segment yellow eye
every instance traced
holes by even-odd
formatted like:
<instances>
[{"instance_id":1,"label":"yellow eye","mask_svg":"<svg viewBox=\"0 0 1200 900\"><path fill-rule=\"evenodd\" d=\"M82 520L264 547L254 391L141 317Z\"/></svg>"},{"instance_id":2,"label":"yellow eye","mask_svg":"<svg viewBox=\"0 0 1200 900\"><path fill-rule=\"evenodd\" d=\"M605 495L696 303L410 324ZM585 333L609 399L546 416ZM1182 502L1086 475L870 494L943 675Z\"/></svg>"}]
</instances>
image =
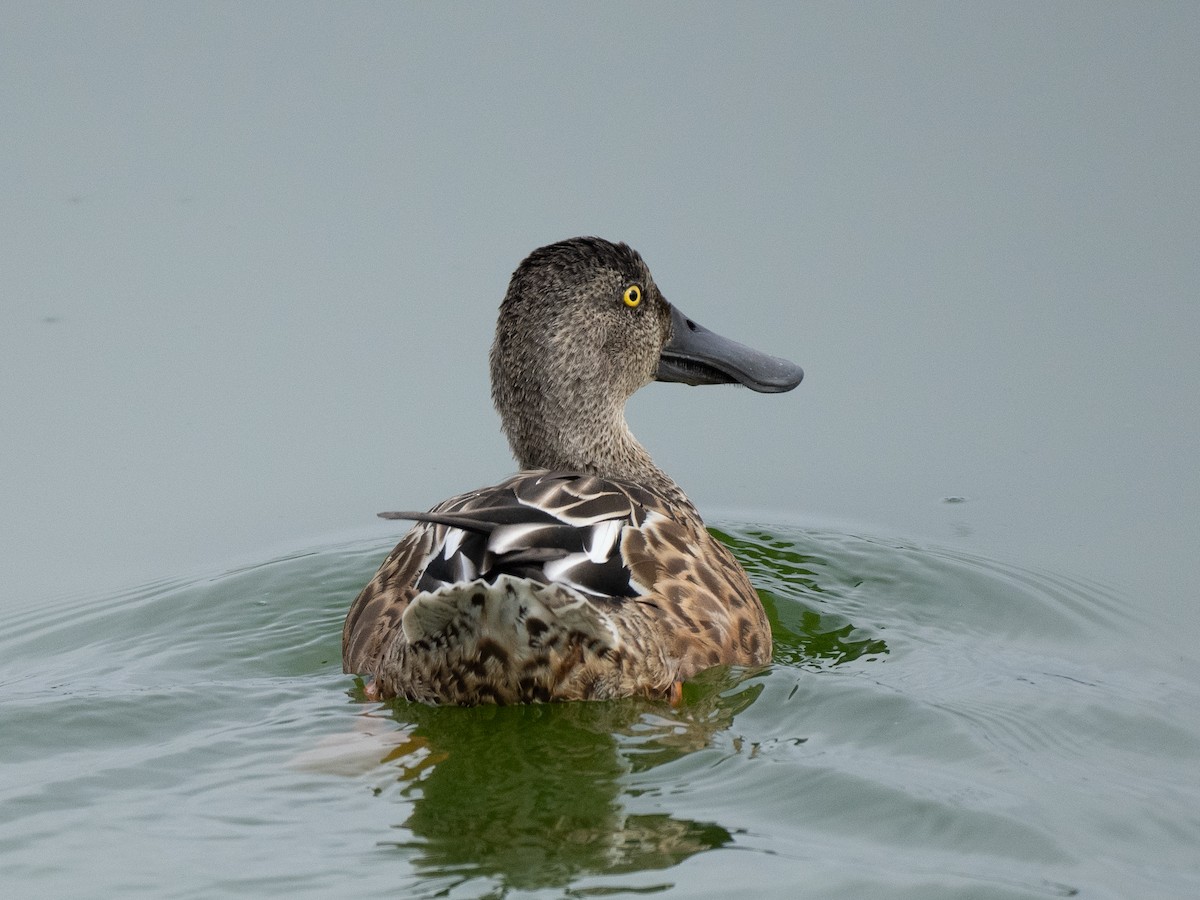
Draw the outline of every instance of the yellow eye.
<instances>
[{"instance_id":1,"label":"yellow eye","mask_svg":"<svg viewBox=\"0 0 1200 900\"><path fill-rule=\"evenodd\" d=\"M623 297L623 301L628 307L633 308L637 307L640 303L642 299L642 289L637 285L630 285L624 292Z\"/></svg>"}]
</instances>

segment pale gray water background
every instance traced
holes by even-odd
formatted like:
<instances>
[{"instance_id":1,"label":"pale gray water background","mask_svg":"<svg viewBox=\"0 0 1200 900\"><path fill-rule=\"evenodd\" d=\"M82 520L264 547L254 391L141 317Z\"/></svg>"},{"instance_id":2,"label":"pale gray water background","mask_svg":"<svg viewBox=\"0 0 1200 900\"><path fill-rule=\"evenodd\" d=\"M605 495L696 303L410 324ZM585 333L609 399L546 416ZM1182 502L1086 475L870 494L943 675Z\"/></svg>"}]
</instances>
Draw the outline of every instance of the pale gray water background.
<instances>
[{"instance_id":1,"label":"pale gray water background","mask_svg":"<svg viewBox=\"0 0 1200 900\"><path fill-rule=\"evenodd\" d=\"M665 294L699 322L805 366L806 382L786 397L653 385L629 405L633 429L714 522L774 521L802 552L845 533L960 554L1091 586L1098 608L1064 673L1119 671L1122 703L1155 707L1179 738L1098 766L1161 775L1143 801L1172 785L1180 802L1198 795L1196 637L1200 629L1200 390L1200 4L496 5L0 4L0 8L0 615L11 618L6 675L28 673L89 681L94 656L29 630L84 608L100 618L99 644L117 654L94 670L113 695L170 636L167 617L142 642L105 635L144 584L193 597L198 579L307 550L386 545L396 527L371 520L377 509L421 507L513 468L486 393L486 355L496 308L513 267L532 247L584 232L628 241L644 254ZM1189 896L1199 863L1188 855L1200 827L1182 812L1153 829L1107 822L1113 853L1139 857L1137 839L1168 841L1141 896ZM335 720L346 708L335 663L291 701ZM774 845L758 860L774 878L811 876L820 849L788 861ZM55 884L118 885L82 848ZM301 633L336 654L340 594ZM698 855L662 877L686 894L714 884ZM848 854L869 874L822 871L822 885L878 884L868 855ZM1046 667L1030 645L980 677ZM889 606L858 595L853 615L882 629ZM1081 862L1068 872L1094 894L1107 882ZM331 564L350 593L373 566L344 571ZM68 844L81 822L47 823ZM688 820L717 821L697 795ZM1060 721L1075 708L1059 696L1049 707ZM30 700L54 717L54 692ZM1133 896L1119 877L1111 896Z\"/></svg>"}]
</instances>

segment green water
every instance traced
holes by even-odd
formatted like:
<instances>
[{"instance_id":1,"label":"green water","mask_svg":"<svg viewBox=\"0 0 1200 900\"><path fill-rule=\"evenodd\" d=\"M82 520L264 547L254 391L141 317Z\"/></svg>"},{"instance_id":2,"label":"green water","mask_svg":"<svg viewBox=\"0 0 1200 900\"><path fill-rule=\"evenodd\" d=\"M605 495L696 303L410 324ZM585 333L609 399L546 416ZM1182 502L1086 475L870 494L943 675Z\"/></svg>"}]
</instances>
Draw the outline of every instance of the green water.
<instances>
[{"instance_id":1,"label":"green water","mask_svg":"<svg viewBox=\"0 0 1200 900\"><path fill-rule=\"evenodd\" d=\"M7 896L206 897L225 895L468 897L663 895L685 897L1193 897L1200 893L1200 691L1163 661L1129 655L1158 624L1130 620L1131 605L1102 588L962 554L832 531L726 526L722 531L764 594L776 636L775 664L758 672L713 671L687 687L681 707L637 701L516 708L445 709L363 703L353 680L340 673L340 625L349 602L389 547L376 542L329 546L215 577L163 583L38 611L7 622L0 640L0 875Z\"/></svg>"}]
</instances>

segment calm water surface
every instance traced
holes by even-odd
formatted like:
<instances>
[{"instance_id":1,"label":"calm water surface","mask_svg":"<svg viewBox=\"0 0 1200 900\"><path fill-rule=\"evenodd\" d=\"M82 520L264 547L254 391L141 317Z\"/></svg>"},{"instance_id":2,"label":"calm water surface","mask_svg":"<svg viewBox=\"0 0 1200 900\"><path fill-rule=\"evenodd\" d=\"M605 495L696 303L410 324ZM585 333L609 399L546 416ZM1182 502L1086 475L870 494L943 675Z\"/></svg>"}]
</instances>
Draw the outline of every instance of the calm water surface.
<instances>
[{"instance_id":1,"label":"calm water surface","mask_svg":"<svg viewBox=\"0 0 1200 900\"><path fill-rule=\"evenodd\" d=\"M215 577L167 582L30 614L10 623L0 642L0 709L5 750L0 770L0 853L5 878L25 895L207 897L229 894L330 896L348 891L419 897L642 895L824 897L1184 897L1200 895L1199 690L1122 647L1154 625L1130 620L1127 602L1098 587L965 554L833 530L725 524L720 530L764 593L777 641L774 664L758 672L712 671L688 687L681 707L638 701L511 708L449 709L363 703L357 684L340 672L340 627L347 605L390 546L375 539L327 545Z\"/></svg>"}]
</instances>

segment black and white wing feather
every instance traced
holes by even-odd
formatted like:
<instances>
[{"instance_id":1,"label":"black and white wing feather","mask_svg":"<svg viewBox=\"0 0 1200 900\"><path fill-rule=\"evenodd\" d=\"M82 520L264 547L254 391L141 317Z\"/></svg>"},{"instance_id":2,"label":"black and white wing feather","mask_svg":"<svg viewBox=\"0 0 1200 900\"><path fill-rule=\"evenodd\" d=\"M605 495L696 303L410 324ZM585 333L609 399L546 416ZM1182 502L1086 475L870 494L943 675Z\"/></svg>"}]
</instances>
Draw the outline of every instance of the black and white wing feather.
<instances>
[{"instance_id":1,"label":"black and white wing feather","mask_svg":"<svg viewBox=\"0 0 1200 900\"><path fill-rule=\"evenodd\" d=\"M627 528L638 528L660 516L661 500L640 486L574 473L536 471L520 473L501 483L447 500L428 512L381 513L387 519L412 519L418 523L402 540L352 606L345 625L343 662L346 672L370 672L401 631L405 611L415 597L444 593L448 587L477 581L495 585L502 576L536 585L556 586L602 602L632 601L650 588L638 580L621 554L622 536Z\"/></svg>"},{"instance_id":2,"label":"black and white wing feather","mask_svg":"<svg viewBox=\"0 0 1200 900\"><path fill-rule=\"evenodd\" d=\"M593 477L562 473L524 473L496 486L446 502L427 513L411 512L382 513L382 517L414 520L433 530L432 544L416 586L417 592L431 592L450 584L479 579L492 583L502 574L546 584L559 584L598 598L635 597L646 589L636 584L620 553L620 537L626 526L640 526L647 517L646 498L635 497L640 489Z\"/></svg>"}]
</instances>

